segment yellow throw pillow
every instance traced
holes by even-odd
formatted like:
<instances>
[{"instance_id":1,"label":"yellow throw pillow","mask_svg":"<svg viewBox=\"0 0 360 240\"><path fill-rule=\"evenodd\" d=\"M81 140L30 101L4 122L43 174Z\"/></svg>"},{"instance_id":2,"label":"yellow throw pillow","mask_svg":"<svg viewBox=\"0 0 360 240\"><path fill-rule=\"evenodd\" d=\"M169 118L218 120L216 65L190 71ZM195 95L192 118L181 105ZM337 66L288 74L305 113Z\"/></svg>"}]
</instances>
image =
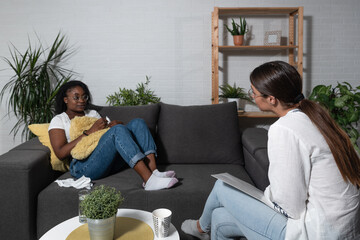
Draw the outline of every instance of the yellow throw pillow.
<instances>
[{"instance_id":1,"label":"yellow throw pillow","mask_svg":"<svg viewBox=\"0 0 360 240\"><path fill-rule=\"evenodd\" d=\"M50 161L51 164L54 171L55 170L65 172L69 170L69 165L68 160L64 160L64 161L59 160L55 154L51 145L48 132L49 124L50 123L46 123L42 124L32 124L28 126L30 130L34 135L38 136L40 142L45 146L49 148L51 152Z\"/></svg>"},{"instance_id":2,"label":"yellow throw pillow","mask_svg":"<svg viewBox=\"0 0 360 240\"><path fill-rule=\"evenodd\" d=\"M82 160L88 157L96 147L101 137L109 128L104 129L100 130L83 137L82 138L71 151L72 157L78 160ZM84 130L90 129L93 124L99 119L92 117L82 116L84 117L75 117L71 120L70 129L70 140L72 141L77 138L82 134Z\"/></svg>"}]
</instances>

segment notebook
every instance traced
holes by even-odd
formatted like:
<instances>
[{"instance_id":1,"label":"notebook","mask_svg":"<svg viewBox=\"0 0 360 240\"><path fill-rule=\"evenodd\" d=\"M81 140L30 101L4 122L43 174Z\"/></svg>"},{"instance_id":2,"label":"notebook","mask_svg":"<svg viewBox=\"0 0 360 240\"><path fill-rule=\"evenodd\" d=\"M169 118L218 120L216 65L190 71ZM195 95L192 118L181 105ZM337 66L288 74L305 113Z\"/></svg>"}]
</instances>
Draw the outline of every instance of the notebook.
<instances>
[{"instance_id":1,"label":"notebook","mask_svg":"<svg viewBox=\"0 0 360 240\"><path fill-rule=\"evenodd\" d=\"M213 177L220 180L233 187L256 199L261 202L262 202L271 208L273 207L273 204L264 196L264 192L250 184L236 177L235 177L228 173L219 173L221 174L216 174L210 175Z\"/></svg>"}]
</instances>

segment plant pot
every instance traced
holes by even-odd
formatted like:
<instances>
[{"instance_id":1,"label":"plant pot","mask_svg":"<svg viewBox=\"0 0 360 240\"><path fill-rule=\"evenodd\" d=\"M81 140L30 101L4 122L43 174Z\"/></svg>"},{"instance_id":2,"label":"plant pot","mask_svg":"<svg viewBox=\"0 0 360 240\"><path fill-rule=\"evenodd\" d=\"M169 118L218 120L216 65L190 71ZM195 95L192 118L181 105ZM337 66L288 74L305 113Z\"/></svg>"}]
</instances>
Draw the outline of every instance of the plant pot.
<instances>
[{"instance_id":1,"label":"plant pot","mask_svg":"<svg viewBox=\"0 0 360 240\"><path fill-rule=\"evenodd\" d=\"M234 35L233 38L234 44L235 46L239 46L243 45L244 39L244 35Z\"/></svg>"},{"instance_id":2,"label":"plant pot","mask_svg":"<svg viewBox=\"0 0 360 240\"><path fill-rule=\"evenodd\" d=\"M246 103L244 107L244 110L247 112L257 112L261 111L255 103L253 102L246 101Z\"/></svg>"},{"instance_id":3,"label":"plant pot","mask_svg":"<svg viewBox=\"0 0 360 240\"><path fill-rule=\"evenodd\" d=\"M237 108L238 110L243 109L244 109L244 104L245 106L244 100L239 98L227 98L227 102L236 102Z\"/></svg>"},{"instance_id":4,"label":"plant pot","mask_svg":"<svg viewBox=\"0 0 360 240\"><path fill-rule=\"evenodd\" d=\"M112 240L114 239L115 227L116 215L113 215L115 216L105 219L93 219L87 218L88 227L89 231L90 239L93 240Z\"/></svg>"}]
</instances>

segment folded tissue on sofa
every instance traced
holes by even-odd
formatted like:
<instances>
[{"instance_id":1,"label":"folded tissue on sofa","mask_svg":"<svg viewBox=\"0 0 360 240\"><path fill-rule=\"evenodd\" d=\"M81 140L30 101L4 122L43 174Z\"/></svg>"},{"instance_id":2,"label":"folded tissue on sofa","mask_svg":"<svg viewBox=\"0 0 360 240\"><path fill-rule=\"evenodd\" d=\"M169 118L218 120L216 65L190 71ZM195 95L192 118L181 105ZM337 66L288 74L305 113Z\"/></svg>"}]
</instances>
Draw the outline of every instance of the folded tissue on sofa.
<instances>
[{"instance_id":1,"label":"folded tissue on sofa","mask_svg":"<svg viewBox=\"0 0 360 240\"><path fill-rule=\"evenodd\" d=\"M56 180L55 182L61 187L73 187L77 189L85 188L90 190L93 185L93 183L91 183L91 179L87 177L83 176L82 177L76 180L75 180L71 178L66 179L62 180Z\"/></svg>"}]
</instances>

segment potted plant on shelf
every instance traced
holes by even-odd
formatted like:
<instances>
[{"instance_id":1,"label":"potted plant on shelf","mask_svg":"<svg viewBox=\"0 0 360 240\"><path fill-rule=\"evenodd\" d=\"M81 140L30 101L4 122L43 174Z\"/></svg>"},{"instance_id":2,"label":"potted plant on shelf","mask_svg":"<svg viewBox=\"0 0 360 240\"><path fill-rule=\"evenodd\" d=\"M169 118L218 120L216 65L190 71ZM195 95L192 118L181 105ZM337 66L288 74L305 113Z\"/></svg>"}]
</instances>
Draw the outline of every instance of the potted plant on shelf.
<instances>
[{"instance_id":1,"label":"potted plant on shelf","mask_svg":"<svg viewBox=\"0 0 360 240\"><path fill-rule=\"evenodd\" d=\"M86 216L91 240L99 239L108 240L106 239L112 240L114 237L116 216L117 210L119 206L123 203L124 199L121 194L121 192L116 190L115 188L101 185L94 188L84 199L80 204L83 214Z\"/></svg>"},{"instance_id":2,"label":"potted plant on shelf","mask_svg":"<svg viewBox=\"0 0 360 240\"><path fill-rule=\"evenodd\" d=\"M245 19L240 17L240 24L236 23L233 18L232 21L232 29L231 29L225 24L224 24L226 28L231 34L233 37L234 45L236 46L240 46L243 44L244 40L244 34L248 32L247 23Z\"/></svg>"},{"instance_id":3,"label":"potted plant on shelf","mask_svg":"<svg viewBox=\"0 0 360 240\"><path fill-rule=\"evenodd\" d=\"M155 95L154 91L151 91L148 87L148 86L150 82L150 77L146 76L146 82L144 83L139 83L136 88L135 91L131 89L121 88L119 88L119 92L115 92L115 93L108 96L107 95L107 100L106 102L111 106L125 106L144 105L156 103L160 102L160 98Z\"/></svg>"},{"instance_id":4,"label":"potted plant on shelf","mask_svg":"<svg viewBox=\"0 0 360 240\"><path fill-rule=\"evenodd\" d=\"M309 99L318 102L328 110L331 116L349 136L352 143L357 152L360 154L360 150L357 142L360 136L359 132L357 129L359 121L360 115L360 86L353 88L349 83L345 82L342 84L338 83L336 87L322 85L318 85L314 87Z\"/></svg>"},{"instance_id":5,"label":"potted plant on shelf","mask_svg":"<svg viewBox=\"0 0 360 240\"><path fill-rule=\"evenodd\" d=\"M219 97L226 99L227 102L235 101L237 105L237 109L240 110L240 109L244 109L245 102L247 101L251 101L251 100L248 95L244 90L244 88L238 87L237 88L236 84L235 82L233 86L232 86L228 84L224 84L220 86L219 85L220 92ZM245 101L241 101L241 100L245 100Z\"/></svg>"}]
</instances>

